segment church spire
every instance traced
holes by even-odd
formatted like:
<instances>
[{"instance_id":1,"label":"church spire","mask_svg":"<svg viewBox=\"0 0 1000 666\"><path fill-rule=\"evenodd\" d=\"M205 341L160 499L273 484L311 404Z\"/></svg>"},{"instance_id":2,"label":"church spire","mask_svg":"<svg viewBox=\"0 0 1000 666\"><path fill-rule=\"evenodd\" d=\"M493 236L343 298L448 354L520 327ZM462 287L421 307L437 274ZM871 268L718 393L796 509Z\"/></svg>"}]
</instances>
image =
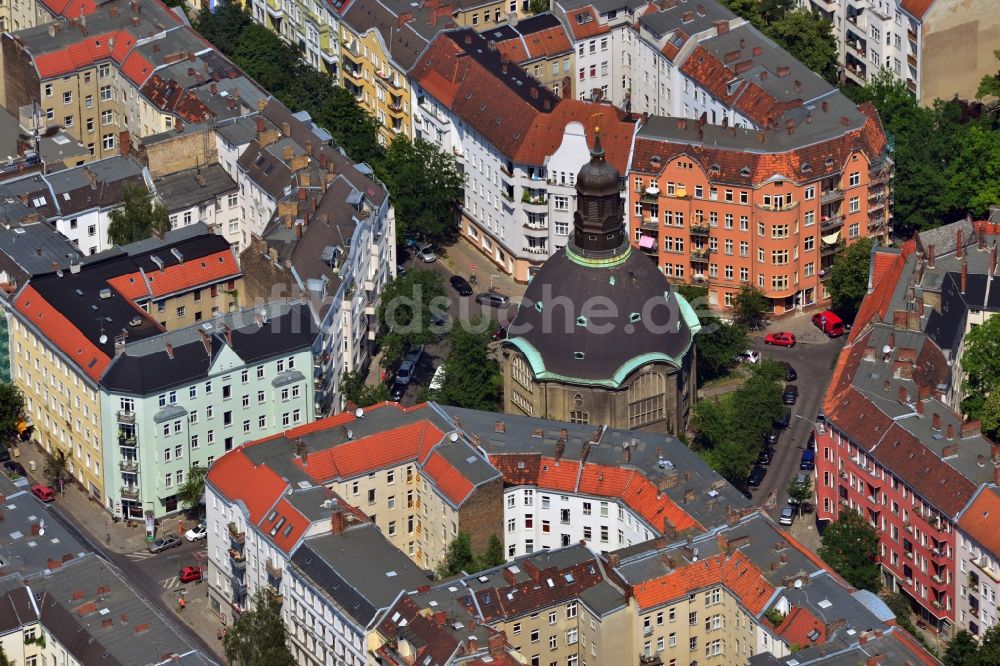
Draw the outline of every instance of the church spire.
<instances>
[{"instance_id":1,"label":"church spire","mask_svg":"<svg viewBox=\"0 0 1000 666\"><path fill-rule=\"evenodd\" d=\"M590 151L590 161L581 168L576 180L577 200L577 209L574 215L574 230L572 245L578 250L592 253L614 255L627 251L629 246L623 225L623 201L621 195L621 177L616 168L607 162L598 127L594 128L594 144Z\"/></svg>"}]
</instances>

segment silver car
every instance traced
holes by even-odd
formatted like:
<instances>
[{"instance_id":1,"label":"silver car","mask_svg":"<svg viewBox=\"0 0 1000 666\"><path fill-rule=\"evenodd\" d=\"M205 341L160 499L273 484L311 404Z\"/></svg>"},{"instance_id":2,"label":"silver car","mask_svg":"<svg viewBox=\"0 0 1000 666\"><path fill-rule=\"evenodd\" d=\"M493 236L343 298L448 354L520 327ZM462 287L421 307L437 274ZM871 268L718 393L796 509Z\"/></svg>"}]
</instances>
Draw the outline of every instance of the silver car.
<instances>
[{"instance_id":1,"label":"silver car","mask_svg":"<svg viewBox=\"0 0 1000 666\"><path fill-rule=\"evenodd\" d=\"M795 509L791 506L787 506L782 509L779 519L779 524L787 526L791 526L793 523L795 515Z\"/></svg>"},{"instance_id":2,"label":"silver car","mask_svg":"<svg viewBox=\"0 0 1000 666\"><path fill-rule=\"evenodd\" d=\"M178 537L171 535L159 538L148 544L148 551L155 554L171 548L178 547L182 544Z\"/></svg>"}]
</instances>

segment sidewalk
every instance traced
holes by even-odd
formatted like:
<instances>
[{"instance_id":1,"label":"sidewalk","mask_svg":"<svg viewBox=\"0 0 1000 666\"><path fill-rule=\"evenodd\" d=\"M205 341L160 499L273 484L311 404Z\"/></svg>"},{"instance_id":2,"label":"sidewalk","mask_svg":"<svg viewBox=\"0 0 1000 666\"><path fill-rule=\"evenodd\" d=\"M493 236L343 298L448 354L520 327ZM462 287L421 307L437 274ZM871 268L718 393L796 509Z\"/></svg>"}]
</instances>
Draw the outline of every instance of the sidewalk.
<instances>
[{"instance_id":1,"label":"sidewalk","mask_svg":"<svg viewBox=\"0 0 1000 666\"><path fill-rule=\"evenodd\" d=\"M131 529L126 521L113 522L112 518L97 500L93 500L75 483L67 483L61 493L56 489L58 507L95 543L101 544L105 549L119 553L128 553L146 549L145 530L142 521L134 521ZM44 477L44 471L47 461L36 442L23 443L18 447L19 455L13 459L25 467L32 484L38 483L49 484ZM157 535L170 533L183 535L183 531L190 528L190 524L181 528L184 521L176 517L162 519L157 531ZM35 472L31 471L31 462L35 462Z\"/></svg>"},{"instance_id":2,"label":"sidewalk","mask_svg":"<svg viewBox=\"0 0 1000 666\"><path fill-rule=\"evenodd\" d=\"M505 274L489 259L472 246L464 236L460 236L455 243L443 250L447 255L439 259L450 272L468 278L471 273L475 272L478 278L479 290L484 291L492 285L500 292L509 296L516 301L522 298L527 288L527 284L519 284L510 276Z\"/></svg>"},{"instance_id":3,"label":"sidewalk","mask_svg":"<svg viewBox=\"0 0 1000 666\"><path fill-rule=\"evenodd\" d=\"M812 324L811 318L815 311L799 312L771 320L763 331L751 333L755 336L762 337L768 333L779 332L790 332L796 336L797 342L811 344L825 344L835 340L828 337Z\"/></svg>"}]
</instances>

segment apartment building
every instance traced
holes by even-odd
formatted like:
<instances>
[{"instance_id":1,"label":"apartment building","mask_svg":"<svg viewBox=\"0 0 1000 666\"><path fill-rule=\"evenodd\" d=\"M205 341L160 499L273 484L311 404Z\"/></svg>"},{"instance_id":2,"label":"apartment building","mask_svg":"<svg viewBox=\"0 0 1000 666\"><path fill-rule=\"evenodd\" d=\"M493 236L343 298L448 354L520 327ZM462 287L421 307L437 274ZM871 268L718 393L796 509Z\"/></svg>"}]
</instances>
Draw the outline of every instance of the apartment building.
<instances>
[{"instance_id":1,"label":"apartment building","mask_svg":"<svg viewBox=\"0 0 1000 666\"><path fill-rule=\"evenodd\" d=\"M936 98L949 99L956 95L965 99L973 99L982 76L996 72L995 41L992 36L999 22L993 3L983 0L961 3L950 0L869 0L849 3L838 0L801 0L800 4L823 15L831 22L838 46L839 62L846 80L863 85L882 70L887 70L904 83L920 103L929 106Z\"/></svg>"},{"instance_id":2,"label":"apartment building","mask_svg":"<svg viewBox=\"0 0 1000 666\"><path fill-rule=\"evenodd\" d=\"M1000 310L990 286L996 273L997 255L993 243L1000 228L996 223L965 220L917 235L898 249L879 249L873 254L870 293L864 300L847 344L840 356L816 426L818 519L833 520L844 510L855 510L879 530L879 560L887 588L907 595L921 619L947 635L962 628L981 636L984 615L996 616L986 608L992 590L978 582L989 578L993 551L987 551L973 506L981 509L992 497L985 487L1000 481L997 447L981 435L979 422L964 420L960 414L963 338L971 326ZM958 521L966 519L970 534L959 536ZM977 560L960 554L977 553Z\"/></svg>"},{"instance_id":3,"label":"apartment building","mask_svg":"<svg viewBox=\"0 0 1000 666\"><path fill-rule=\"evenodd\" d=\"M990 519L991 515L995 518L1000 507L1000 495L996 486L981 486L974 498L962 512L957 522L956 551L955 559L957 563L956 582L960 591L956 599L956 616L959 626L966 627L975 636L980 636L998 622L998 600L1000 596L1000 544L997 540L995 525Z\"/></svg>"},{"instance_id":4,"label":"apartment building","mask_svg":"<svg viewBox=\"0 0 1000 666\"><path fill-rule=\"evenodd\" d=\"M525 283L536 273L547 258L568 241L575 204L575 176L589 160L594 128L599 126L608 161L624 174L635 124L612 105L557 98L550 89L540 85L498 50L491 50L487 38L468 29L441 34L424 53L412 71L416 135L455 155L466 176L460 231L498 269Z\"/></svg>"},{"instance_id":5,"label":"apartment building","mask_svg":"<svg viewBox=\"0 0 1000 666\"><path fill-rule=\"evenodd\" d=\"M575 54L565 29L553 14L543 13L483 31L484 35L506 61L516 64L543 86L551 90L555 97L576 98L574 70Z\"/></svg>"},{"instance_id":6,"label":"apartment building","mask_svg":"<svg viewBox=\"0 0 1000 666\"><path fill-rule=\"evenodd\" d=\"M167 209L172 230L201 222L213 233L224 237L238 248L242 224L238 188L235 182L218 163L192 169L188 169L165 175L153 181L152 189L156 197Z\"/></svg>"},{"instance_id":7,"label":"apartment building","mask_svg":"<svg viewBox=\"0 0 1000 666\"><path fill-rule=\"evenodd\" d=\"M333 4L322 3L315 0L252 0L240 4L251 12L256 21L279 35L283 40L300 48L304 59L316 69L329 77L334 82L339 80L338 64L342 56L340 46L340 24L338 11L344 6L344 2L337 3L335 11Z\"/></svg>"}]
</instances>

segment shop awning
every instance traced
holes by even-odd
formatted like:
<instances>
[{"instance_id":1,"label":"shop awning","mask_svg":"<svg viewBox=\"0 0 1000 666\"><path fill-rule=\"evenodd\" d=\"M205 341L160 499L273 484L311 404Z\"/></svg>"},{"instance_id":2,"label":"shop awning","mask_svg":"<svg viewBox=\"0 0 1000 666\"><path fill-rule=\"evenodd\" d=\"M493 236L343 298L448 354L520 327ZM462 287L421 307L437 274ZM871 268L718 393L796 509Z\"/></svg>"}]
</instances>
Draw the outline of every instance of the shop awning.
<instances>
[{"instance_id":1,"label":"shop awning","mask_svg":"<svg viewBox=\"0 0 1000 666\"><path fill-rule=\"evenodd\" d=\"M654 247L656 242L655 238L650 236L640 236L639 244L640 248L645 249L649 249Z\"/></svg>"},{"instance_id":2,"label":"shop awning","mask_svg":"<svg viewBox=\"0 0 1000 666\"><path fill-rule=\"evenodd\" d=\"M837 242L839 238L841 232L839 230L832 234L822 237L822 242L826 244L833 244Z\"/></svg>"}]
</instances>

